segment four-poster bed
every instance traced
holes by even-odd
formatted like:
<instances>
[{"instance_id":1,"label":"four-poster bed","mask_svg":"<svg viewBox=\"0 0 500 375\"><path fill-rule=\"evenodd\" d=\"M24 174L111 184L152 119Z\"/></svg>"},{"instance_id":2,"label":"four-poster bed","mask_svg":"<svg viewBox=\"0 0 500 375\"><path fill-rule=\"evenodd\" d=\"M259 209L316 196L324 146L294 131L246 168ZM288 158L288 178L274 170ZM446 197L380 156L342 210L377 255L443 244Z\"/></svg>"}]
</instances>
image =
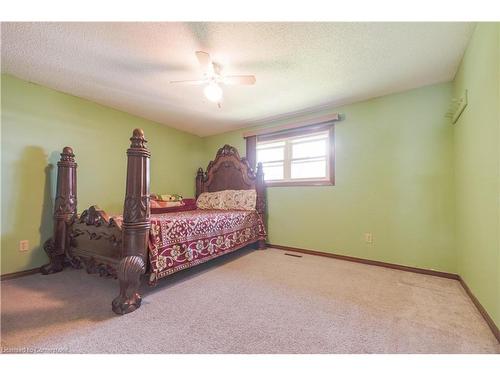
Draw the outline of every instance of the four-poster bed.
<instances>
[{"instance_id":1,"label":"four-poster bed","mask_svg":"<svg viewBox=\"0 0 500 375\"><path fill-rule=\"evenodd\" d=\"M224 210L200 209L165 214L152 212L150 205L150 174L149 161L151 156L142 129L135 129L131 138L131 144L127 152L127 174L123 216L112 217L95 205L77 215L77 188L75 155L70 147L64 147L58 166L57 187L54 211L54 230L52 238L45 242L44 248L51 262L40 270L46 274L62 271L64 267L70 265L77 268L85 267L89 273L98 273L103 276L111 276L119 278L120 288L119 294L112 302L112 310L118 314L130 313L140 307L141 297L138 292L141 276L147 272L150 285L155 285L158 279L244 247L253 243L259 249L265 249L265 186L261 164L254 173L246 158L241 158L235 148L227 145L219 149L214 160L210 162L205 172L199 167L196 177L196 197L218 192L253 193L254 202L251 210Z\"/></svg>"}]
</instances>

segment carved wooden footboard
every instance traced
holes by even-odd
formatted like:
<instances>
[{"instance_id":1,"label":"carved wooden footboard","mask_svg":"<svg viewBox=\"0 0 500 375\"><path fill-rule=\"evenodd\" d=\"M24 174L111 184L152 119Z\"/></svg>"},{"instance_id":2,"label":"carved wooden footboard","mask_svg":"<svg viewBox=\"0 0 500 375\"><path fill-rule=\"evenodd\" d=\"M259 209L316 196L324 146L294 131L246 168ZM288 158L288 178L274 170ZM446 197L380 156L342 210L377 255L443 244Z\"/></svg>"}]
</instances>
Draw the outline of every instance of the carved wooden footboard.
<instances>
[{"instance_id":1,"label":"carved wooden footboard","mask_svg":"<svg viewBox=\"0 0 500 375\"><path fill-rule=\"evenodd\" d=\"M118 278L120 285L119 295L112 301L112 310L118 314L126 314L139 308L141 304L141 297L138 292L141 276L148 270L148 237L151 223L150 202L150 172L149 167L150 155L142 129L135 129L131 138L131 144L127 152L127 175L123 217L110 217L97 206L92 206L79 215L77 214L76 173L77 165L71 147L64 147L58 167L57 189L54 212L54 235L43 245L51 263L40 268L42 273L47 274L62 271L64 267L70 265L76 268L85 268L88 272ZM196 180L196 194L229 189L255 189L257 193L256 210L265 221L265 186L261 164L255 173L245 159L240 157L233 147L226 145L218 151L214 161L210 162L206 172L199 168ZM259 248L265 248L265 240L259 240L257 244Z\"/></svg>"},{"instance_id":2,"label":"carved wooden footboard","mask_svg":"<svg viewBox=\"0 0 500 375\"><path fill-rule=\"evenodd\" d=\"M123 222L109 217L106 213L94 205L77 216L76 179L76 167L73 150L69 147L64 147L58 166L57 188L54 212L54 235L43 245L50 262L41 268L42 274L49 274L61 271L68 265L79 268L84 267L91 273L96 272L103 276L111 276L118 277L120 284L120 293L112 302L113 311L119 314L129 313L140 307L141 297L138 292L141 275L146 272L147 254L147 239L150 223L149 161L150 157L143 131L139 129L135 129L131 138L131 145L127 152L127 169L126 192L124 203Z\"/></svg>"},{"instance_id":3,"label":"carved wooden footboard","mask_svg":"<svg viewBox=\"0 0 500 375\"><path fill-rule=\"evenodd\" d=\"M68 257L74 267L78 268L85 267L88 273L98 273L102 276L111 276L116 277L116 270L122 256L122 225L121 221L114 218L110 218L106 213L97 206L92 206L75 219L71 227L70 236L70 247L68 253Z\"/></svg>"}]
</instances>

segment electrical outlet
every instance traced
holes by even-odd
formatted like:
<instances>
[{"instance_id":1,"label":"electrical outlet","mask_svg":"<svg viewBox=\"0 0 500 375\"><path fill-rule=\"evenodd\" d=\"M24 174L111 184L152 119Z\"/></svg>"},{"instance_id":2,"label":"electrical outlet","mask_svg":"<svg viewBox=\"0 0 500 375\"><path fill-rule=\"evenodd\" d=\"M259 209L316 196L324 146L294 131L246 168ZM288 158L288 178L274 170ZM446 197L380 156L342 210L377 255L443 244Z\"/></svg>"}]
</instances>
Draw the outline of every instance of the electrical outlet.
<instances>
[{"instance_id":1,"label":"electrical outlet","mask_svg":"<svg viewBox=\"0 0 500 375\"><path fill-rule=\"evenodd\" d=\"M368 232L364 234L365 242L369 244L373 243L373 234L369 232Z\"/></svg>"},{"instance_id":2,"label":"electrical outlet","mask_svg":"<svg viewBox=\"0 0 500 375\"><path fill-rule=\"evenodd\" d=\"M19 251L21 252L25 252L29 250L29 240L21 240L19 243Z\"/></svg>"}]
</instances>

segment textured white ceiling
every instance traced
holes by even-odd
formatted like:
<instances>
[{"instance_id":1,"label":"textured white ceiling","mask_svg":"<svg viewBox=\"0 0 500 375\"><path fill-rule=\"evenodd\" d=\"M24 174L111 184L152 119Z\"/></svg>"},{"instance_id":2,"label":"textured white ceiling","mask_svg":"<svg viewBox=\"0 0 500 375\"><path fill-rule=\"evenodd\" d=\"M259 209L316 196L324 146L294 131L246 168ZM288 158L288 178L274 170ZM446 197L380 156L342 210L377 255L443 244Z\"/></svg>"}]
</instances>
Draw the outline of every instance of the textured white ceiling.
<instances>
[{"instance_id":1,"label":"textured white ceiling","mask_svg":"<svg viewBox=\"0 0 500 375\"><path fill-rule=\"evenodd\" d=\"M266 119L357 101L430 84L452 80L474 27L472 23L116 23L101 23L2 23L2 72L87 99L202 136L214 134L262 122ZM201 75L194 52L198 49L210 52L214 61L222 63L226 74L255 74L257 85L224 87L224 101L221 109L203 97L202 87L171 85L169 80L198 79Z\"/></svg>"}]
</instances>

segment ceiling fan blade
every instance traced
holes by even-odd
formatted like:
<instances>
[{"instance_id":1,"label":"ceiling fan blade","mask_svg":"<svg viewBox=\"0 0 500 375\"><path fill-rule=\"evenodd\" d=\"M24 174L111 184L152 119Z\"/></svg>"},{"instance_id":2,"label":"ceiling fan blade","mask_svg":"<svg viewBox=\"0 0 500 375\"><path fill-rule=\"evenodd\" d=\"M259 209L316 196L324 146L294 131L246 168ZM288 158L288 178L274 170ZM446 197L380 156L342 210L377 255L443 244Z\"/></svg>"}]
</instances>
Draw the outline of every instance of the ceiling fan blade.
<instances>
[{"instance_id":1,"label":"ceiling fan blade","mask_svg":"<svg viewBox=\"0 0 500 375\"><path fill-rule=\"evenodd\" d=\"M196 85L202 85L207 83L207 81L205 80L181 80L179 81L170 81L171 84L179 84Z\"/></svg>"},{"instance_id":2,"label":"ceiling fan blade","mask_svg":"<svg viewBox=\"0 0 500 375\"><path fill-rule=\"evenodd\" d=\"M257 82L255 76L251 75L234 75L232 76L224 76L223 79L223 83L229 85L253 85Z\"/></svg>"},{"instance_id":3,"label":"ceiling fan blade","mask_svg":"<svg viewBox=\"0 0 500 375\"><path fill-rule=\"evenodd\" d=\"M205 52L201 51L196 51L196 53L195 53L203 73L207 75L210 74L213 69L212 62L209 54Z\"/></svg>"}]
</instances>

